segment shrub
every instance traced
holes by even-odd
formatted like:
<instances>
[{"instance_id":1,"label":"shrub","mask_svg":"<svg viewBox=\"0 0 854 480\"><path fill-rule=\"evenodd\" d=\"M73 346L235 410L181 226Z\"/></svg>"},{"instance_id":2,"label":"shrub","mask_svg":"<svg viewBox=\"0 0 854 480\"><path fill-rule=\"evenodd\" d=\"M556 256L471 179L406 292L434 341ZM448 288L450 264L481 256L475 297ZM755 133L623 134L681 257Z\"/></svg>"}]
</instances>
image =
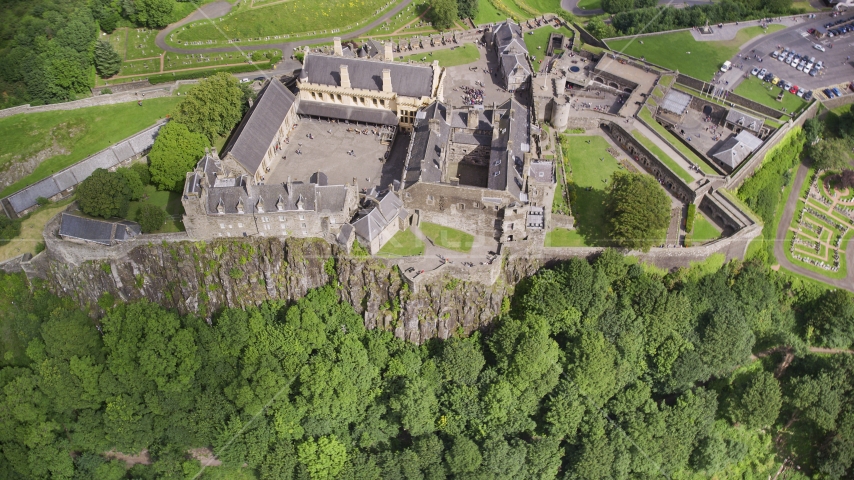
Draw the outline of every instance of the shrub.
<instances>
[{"instance_id":1,"label":"shrub","mask_svg":"<svg viewBox=\"0 0 854 480\"><path fill-rule=\"evenodd\" d=\"M38 197L36 200L36 204L39 206L44 206L49 204L50 202L50 200L44 197Z\"/></svg>"},{"instance_id":2,"label":"shrub","mask_svg":"<svg viewBox=\"0 0 854 480\"><path fill-rule=\"evenodd\" d=\"M140 207L137 219L143 233L150 233L159 230L163 225L166 219L167 214L163 208L149 204L144 204Z\"/></svg>"},{"instance_id":3,"label":"shrub","mask_svg":"<svg viewBox=\"0 0 854 480\"><path fill-rule=\"evenodd\" d=\"M4 215L0 215L0 245L4 245L10 242L14 238L21 234L21 225L20 220L14 220L10 219Z\"/></svg>"},{"instance_id":4,"label":"shrub","mask_svg":"<svg viewBox=\"0 0 854 480\"><path fill-rule=\"evenodd\" d=\"M151 185L151 176L148 164L144 162L136 162L130 166L130 169L134 171L138 175L141 182L145 185Z\"/></svg>"},{"instance_id":5,"label":"shrub","mask_svg":"<svg viewBox=\"0 0 854 480\"><path fill-rule=\"evenodd\" d=\"M690 234L693 229L696 212L696 204L690 204L687 210L685 230Z\"/></svg>"}]
</instances>

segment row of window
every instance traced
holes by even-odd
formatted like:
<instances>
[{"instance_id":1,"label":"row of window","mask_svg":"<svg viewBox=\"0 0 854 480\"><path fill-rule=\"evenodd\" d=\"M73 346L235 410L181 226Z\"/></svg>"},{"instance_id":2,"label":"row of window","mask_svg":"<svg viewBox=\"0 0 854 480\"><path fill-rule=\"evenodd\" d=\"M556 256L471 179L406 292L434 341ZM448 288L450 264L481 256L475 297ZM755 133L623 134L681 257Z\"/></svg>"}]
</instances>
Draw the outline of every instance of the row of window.
<instances>
[{"instance_id":1,"label":"row of window","mask_svg":"<svg viewBox=\"0 0 854 480\"><path fill-rule=\"evenodd\" d=\"M376 107L386 107L386 100L384 99L369 98L356 96L347 96L354 105L367 107L371 106ZM343 96L340 94L329 94L322 92L310 92L312 100L331 101L339 103L343 103ZM414 112L411 113L414 119Z\"/></svg>"},{"instance_id":2,"label":"row of window","mask_svg":"<svg viewBox=\"0 0 854 480\"><path fill-rule=\"evenodd\" d=\"M435 200L433 195L428 195L426 201L427 205L435 205ZM467 204L463 203L457 203L456 206L457 210L465 210ZM481 207L478 201L472 202L472 207L476 209ZM407 191L406 198L410 200L411 196Z\"/></svg>"}]
</instances>

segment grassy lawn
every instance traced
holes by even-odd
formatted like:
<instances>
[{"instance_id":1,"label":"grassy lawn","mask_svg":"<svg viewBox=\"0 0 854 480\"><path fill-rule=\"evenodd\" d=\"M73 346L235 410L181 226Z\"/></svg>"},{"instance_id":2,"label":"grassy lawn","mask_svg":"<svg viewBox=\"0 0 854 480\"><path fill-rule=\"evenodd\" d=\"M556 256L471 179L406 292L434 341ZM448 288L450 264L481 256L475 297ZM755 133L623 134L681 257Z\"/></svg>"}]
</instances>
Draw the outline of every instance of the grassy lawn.
<instances>
[{"instance_id":1,"label":"grassy lawn","mask_svg":"<svg viewBox=\"0 0 854 480\"><path fill-rule=\"evenodd\" d=\"M388 257L419 256L424 253L424 243L414 235L411 229L410 230L400 231L391 238L379 251L376 255Z\"/></svg>"},{"instance_id":2,"label":"grassy lawn","mask_svg":"<svg viewBox=\"0 0 854 480\"><path fill-rule=\"evenodd\" d=\"M698 212L698 213L695 217L692 238L692 240L695 245L699 245L716 239L720 237L721 233L720 229L702 214Z\"/></svg>"},{"instance_id":3,"label":"grassy lawn","mask_svg":"<svg viewBox=\"0 0 854 480\"><path fill-rule=\"evenodd\" d=\"M506 15L504 15L489 2L489 0L479 0L478 5L478 12L473 20L476 25L480 25L497 22L506 19Z\"/></svg>"},{"instance_id":4,"label":"grassy lawn","mask_svg":"<svg viewBox=\"0 0 854 480\"><path fill-rule=\"evenodd\" d=\"M653 119L652 115L647 108L641 108L639 115L648 125L665 138L670 145L688 158L688 160L702 168L704 167L709 168L703 160L685 145L672 133Z\"/></svg>"},{"instance_id":5,"label":"grassy lawn","mask_svg":"<svg viewBox=\"0 0 854 480\"><path fill-rule=\"evenodd\" d=\"M614 172L621 168L617 160L606 151L610 146L605 139L599 136L562 136L561 143L564 157L569 164L566 168L567 176L576 186L576 201L573 210L577 236L582 239L585 246L607 246L608 240L604 201L605 201L607 183Z\"/></svg>"},{"instance_id":6,"label":"grassy lawn","mask_svg":"<svg viewBox=\"0 0 854 480\"><path fill-rule=\"evenodd\" d=\"M124 34L126 38L125 43L125 52L118 52L123 55L123 60L129 60L156 57L164 52L155 45L155 38L158 31L141 28L122 28L115 31L112 35L119 35Z\"/></svg>"},{"instance_id":7,"label":"grassy lawn","mask_svg":"<svg viewBox=\"0 0 854 480\"><path fill-rule=\"evenodd\" d=\"M381 25L375 28L366 34L367 37L382 35L388 35L403 27L414 20L427 11L429 4L425 3L411 4L397 15ZM436 31L425 24L430 21L427 14L425 17L409 26L409 28L403 30L401 33L407 33L410 31L420 31L424 29ZM423 21L423 25L418 25Z\"/></svg>"},{"instance_id":8,"label":"grassy lawn","mask_svg":"<svg viewBox=\"0 0 854 480\"><path fill-rule=\"evenodd\" d=\"M16 182L0 192L0 196L5 196L34 183L152 125L169 113L181 99L176 96L144 100L142 108L134 102L84 108L66 111L56 111L14 115L0 120L0 169L5 169L9 163L22 161L41 155L48 157L39 164L31 174Z\"/></svg>"},{"instance_id":9,"label":"grassy lawn","mask_svg":"<svg viewBox=\"0 0 854 480\"><path fill-rule=\"evenodd\" d=\"M557 228L546 233L544 247L582 247L587 246L584 239L577 231L561 228Z\"/></svg>"},{"instance_id":10,"label":"grassy lawn","mask_svg":"<svg viewBox=\"0 0 854 480\"><path fill-rule=\"evenodd\" d=\"M387 2L383 0L355 0L347 2L336 0L293 0L256 8L252 8L249 2L242 2L229 14L216 20L216 24L203 20L188 24L173 34L173 41L199 41L212 40L223 42L229 39L238 39L242 41L269 36L279 36L291 34L316 32L320 36L324 30L328 32L333 29L343 29L335 34L346 33L342 30L356 27L356 23L363 23L369 19L377 16L377 10L381 9Z\"/></svg>"},{"instance_id":11,"label":"grassy lawn","mask_svg":"<svg viewBox=\"0 0 854 480\"><path fill-rule=\"evenodd\" d=\"M451 228L428 222L421 222L420 229L436 246L465 253L470 252L474 239L473 235Z\"/></svg>"},{"instance_id":12,"label":"grassy lawn","mask_svg":"<svg viewBox=\"0 0 854 480\"><path fill-rule=\"evenodd\" d=\"M719 69L723 62L732 58L738 51L740 46L752 38L763 33L760 26L742 28L733 40L714 42L699 42L694 39L690 32L685 31L649 36L642 38L643 44L637 39L628 39L609 41L608 45L614 50L636 57L645 57L647 61L664 67L669 68L699 79L708 79ZM768 34L784 28L784 25L769 25Z\"/></svg>"},{"instance_id":13,"label":"grassy lawn","mask_svg":"<svg viewBox=\"0 0 854 480\"><path fill-rule=\"evenodd\" d=\"M144 204L152 204L159 207L164 208L169 216L161 229L152 233L164 233L181 232L185 230L182 221L182 216L184 212L181 202L181 194L177 192L165 191L158 191L155 186L150 185L145 187L145 193L142 200L131 202L128 212L127 220L137 221L140 207Z\"/></svg>"},{"instance_id":14,"label":"grassy lawn","mask_svg":"<svg viewBox=\"0 0 854 480\"><path fill-rule=\"evenodd\" d=\"M406 62L410 61L431 63L435 60L439 61L440 66L445 67L449 67L471 63L477 61L481 55L478 48L471 44L464 44L466 45L436 51L405 56L401 61Z\"/></svg>"},{"instance_id":15,"label":"grassy lawn","mask_svg":"<svg viewBox=\"0 0 854 480\"><path fill-rule=\"evenodd\" d=\"M574 35L572 31L564 27L558 29L548 26L532 30L533 34L527 33L524 36L525 43L528 50L535 59L531 61L538 72L548 46L548 40L551 33L560 33L566 36L566 38L570 38Z\"/></svg>"},{"instance_id":16,"label":"grassy lawn","mask_svg":"<svg viewBox=\"0 0 854 480\"><path fill-rule=\"evenodd\" d=\"M690 183L695 179L686 171L668 155L650 140L640 133L640 132L636 130L631 133L635 138L655 155L683 180L687 183ZM703 161L700 165L710 169ZM710 173L716 174L713 169Z\"/></svg>"},{"instance_id":17,"label":"grassy lawn","mask_svg":"<svg viewBox=\"0 0 854 480\"><path fill-rule=\"evenodd\" d=\"M517 3L526 5L530 9L543 13L553 13L557 14L561 8L561 4L560 0L516 0Z\"/></svg>"},{"instance_id":18,"label":"grassy lawn","mask_svg":"<svg viewBox=\"0 0 854 480\"><path fill-rule=\"evenodd\" d=\"M166 54L164 61L164 71L178 70L209 66L228 65L246 63L250 61L253 55L258 59L257 62L263 62L281 52L277 50L270 49L266 50L249 51L244 53L216 53L204 55L200 54L178 54L170 52Z\"/></svg>"},{"instance_id":19,"label":"grassy lawn","mask_svg":"<svg viewBox=\"0 0 854 480\"><path fill-rule=\"evenodd\" d=\"M806 102L796 95L786 92L781 103L776 100L778 95L782 90L778 87L773 85L769 82L767 83L753 76L751 76L739 84L733 92L737 94L772 108L779 109L786 108L788 112L794 112L806 106Z\"/></svg>"},{"instance_id":20,"label":"grassy lawn","mask_svg":"<svg viewBox=\"0 0 854 480\"><path fill-rule=\"evenodd\" d=\"M578 7L582 9L588 10L601 9L601 0L580 0L578 3Z\"/></svg>"},{"instance_id":21,"label":"grassy lawn","mask_svg":"<svg viewBox=\"0 0 854 480\"><path fill-rule=\"evenodd\" d=\"M0 261L4 261L22 254L27 253L35 254L36 245L44 241L42 234L45 226L50 219L65 209L72 199L67 199L56 203L48 205L37 210L31 214L21 222L21 234L17 237L13 239L7 244L0 247Z\"/></svg>"}]
</instances>

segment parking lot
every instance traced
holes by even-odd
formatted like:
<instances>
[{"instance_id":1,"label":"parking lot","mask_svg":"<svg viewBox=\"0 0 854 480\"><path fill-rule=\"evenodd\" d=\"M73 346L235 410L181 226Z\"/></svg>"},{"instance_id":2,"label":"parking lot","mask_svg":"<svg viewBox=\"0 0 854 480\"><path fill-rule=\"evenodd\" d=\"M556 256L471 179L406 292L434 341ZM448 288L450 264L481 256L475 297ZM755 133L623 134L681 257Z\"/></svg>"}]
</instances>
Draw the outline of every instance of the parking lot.
<instances>
[{"instance_id":1,"label":"parking lot","mask_svg":"<svg viewBox=\"0 0 854 480\"><path fill-rule=\"evenodd\" d=\"M730 88L734 88L741 80L744 73L749 73L753 68L766 69L779 78L808 91L849 84L854 78L854 61L850 58L854 53L854 31L843 34L839 36L819 38L807 32L811 29L822 29L825 24L842 20L842 26L854 23L854 12L843 14L834 18L827 13L816 14L816 18L809 19L792 27L768 35L746 45L740 52L741 57L737 56L732 59L733 64L744 64L743 70L736 70L725 78L730 81ZM772 57L772 52L781 51L786 48L808 58L815 57L816 63L821 61L824 67L814 76L793 67ZM825 50L816 49L816 44ZM817 91L816 97L823 98ZM762 59L761 63L756 56Z\"/></svg>"}]
</instances>

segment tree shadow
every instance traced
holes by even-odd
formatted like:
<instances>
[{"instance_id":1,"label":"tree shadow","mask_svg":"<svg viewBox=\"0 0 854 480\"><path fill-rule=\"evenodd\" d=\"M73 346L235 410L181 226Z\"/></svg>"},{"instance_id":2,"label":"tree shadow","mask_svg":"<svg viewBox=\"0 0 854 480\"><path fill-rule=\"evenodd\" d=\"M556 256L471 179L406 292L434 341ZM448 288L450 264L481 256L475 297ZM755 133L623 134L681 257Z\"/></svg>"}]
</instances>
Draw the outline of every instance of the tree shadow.
<instances>
[{"instance_id":1,"label":"tree shadow","mask_svg":"<svg viewBox=\"0 0 854 480\"><path fill-rule=\"evenodd\" d=\"M606 194L604 190L585 187L576 187L576 201L573 210L573 214L575 221L575 227L579 235L583 237L586 244L590 246L604 247L611 246L612 242L609 240L605 204Z\"/></svg>"}]
</instances>

